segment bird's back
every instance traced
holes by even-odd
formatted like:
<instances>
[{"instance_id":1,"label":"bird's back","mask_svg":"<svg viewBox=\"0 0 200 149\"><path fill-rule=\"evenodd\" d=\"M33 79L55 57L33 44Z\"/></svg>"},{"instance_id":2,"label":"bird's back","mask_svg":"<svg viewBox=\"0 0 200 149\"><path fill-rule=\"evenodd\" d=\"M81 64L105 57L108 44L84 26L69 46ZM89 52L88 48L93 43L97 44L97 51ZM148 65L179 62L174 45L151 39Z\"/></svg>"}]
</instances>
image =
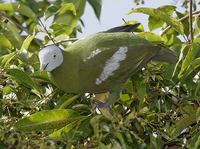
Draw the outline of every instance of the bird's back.
<instances>
[{"instance_id":1,"label":"bird's back","mask_svg":"<svg viewBox=\"0 0 200 149\"><path fill-rule=\"evenodd\" d=\"M134 33L124 32L105 33L101 32L90 36L84 39L78 41L72 44L64 53L64 57L67 62L63 65L61 69L64 69L65 66L67 69L62 75L63 79L67 80L66 83L71 83L68 88L67 85L62 85L62 89L66 91L73 92L88 92L95 93L113 90L119 86L129 77L135 73L143 67L153 58L157 55L162 48L156 45L151 44L146 40L133 34ZM68 63L73 60L73 66ZM56 76L57 80L61 76ZM68 71L71 70L71 72Z\"/></svg>"}]
</instances>

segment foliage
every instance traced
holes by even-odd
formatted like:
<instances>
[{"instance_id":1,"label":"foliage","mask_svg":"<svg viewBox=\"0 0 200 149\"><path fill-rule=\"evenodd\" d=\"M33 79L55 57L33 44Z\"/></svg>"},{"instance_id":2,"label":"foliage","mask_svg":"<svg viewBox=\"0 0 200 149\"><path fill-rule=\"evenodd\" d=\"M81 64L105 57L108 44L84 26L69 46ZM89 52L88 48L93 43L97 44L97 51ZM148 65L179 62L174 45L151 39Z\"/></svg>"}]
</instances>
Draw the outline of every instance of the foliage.
<instances>
[{"instance_id":1,"label":"foliage","mask_svg":"<svg viewBox=\"0 0 200 149\"><path fill-rule=\"evenodd\" d=\"M199 77L200 63L200 41L199 14L193 16L194 36L194 41L190 42L188 18L185 13L178 12L175 6L163 6L157 9L147 8L139 8L132 11L128 14L137 13L143 13L149 15L149 28L151 32L145 32L142 26L140 26L137 34L156 44L161 44L167 46L176 51L179 55L179 61L174 65L170 64L153 62L149 63L147 67L133 76L124 84L119 101L112 105L113 115L108 117L98 113L95 108L92 95L85 96L68 94L56 88L49 79L47 74L39 71L39 64L37 56L39 49L45 44L51 44L51 41L60 42L60 46L66 47L72 42L65 39L74 38L83 25L81 18L84 12L86 0L34 1L19 0L14 3L0 3L0 59L1 63L0 84L0 147L11 148L95 148L115 149L116 148L179 148L184 147L192 149L196 149L200 147L200 135L199 130L200 110L199 106L200 92L200 81ZM86 1L91 5L97 18L100 18L102 2L97 0L91 1L91 0ZM159 35L154 32L159 29L163 31L162 35ZM44 21L49 21L50 26L44 27ZM165 31L167 25L171 26ZM126 23L134 23L134 20Z\"/></svg>"}]
</instances>

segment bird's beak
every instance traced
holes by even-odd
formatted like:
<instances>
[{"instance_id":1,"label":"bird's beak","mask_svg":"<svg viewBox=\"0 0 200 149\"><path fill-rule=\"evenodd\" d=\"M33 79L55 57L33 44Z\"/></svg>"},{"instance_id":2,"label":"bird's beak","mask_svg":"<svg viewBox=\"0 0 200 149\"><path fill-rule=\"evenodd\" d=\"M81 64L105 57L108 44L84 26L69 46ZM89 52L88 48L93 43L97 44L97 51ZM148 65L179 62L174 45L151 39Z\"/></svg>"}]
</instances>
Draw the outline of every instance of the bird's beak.
<instances>
[{"instance_id":1,"label":"bird's beak","mask_svg":"<svg viewBox=\"0 0 200 149\"><path fill-rule=\"evenodd\" d=\"M40 66L40 70L42 71L46 71L45 70L47 67L49 63L45 64L41 64Z\"/></svg>"}]
</instances>

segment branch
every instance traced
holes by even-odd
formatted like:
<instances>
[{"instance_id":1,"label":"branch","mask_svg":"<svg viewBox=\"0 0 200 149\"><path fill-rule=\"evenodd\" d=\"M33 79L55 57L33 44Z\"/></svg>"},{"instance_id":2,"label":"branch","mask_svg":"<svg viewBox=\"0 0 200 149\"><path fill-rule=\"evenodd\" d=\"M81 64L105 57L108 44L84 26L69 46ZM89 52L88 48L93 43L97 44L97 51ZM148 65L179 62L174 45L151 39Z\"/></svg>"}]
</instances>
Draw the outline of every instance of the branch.
<instances>
[{"instance_id":1,"label":"branch","mask_svg":"<svg viewBox=\"0 0 200 149\"><path fill-rule=\"evenodd\" d=\"M193 26L192 20L192 16L193 16L192 12L193 0L190 0L189 3L189 27L190 39L190 43L194 42L193 41L193 29L192 24Z\"/></svg>"},{"instance_id":2,"label":"branch","mask_svg":"<svg viewBox=\"0 0 200 149\"><path fill-rule=\"evenodd\" d=\"M44 47L52 45L55 45L56 43L56 45L64 42L75 41L79 40L76 38L71 38L69 39L68 39L56 42L52 44L45 45Z\"/></svg>"},{"instance_id":3,"label":"branch","mask_svg":"<svg viewBox=\"0 0 200 149\"><path fill-rule=\"evenodd\" d=\"M161 37L162 36L173 26L169 25L163 30L163 32L161 33ZM186 15L179 19L179 21L182 21L188 18L189 16L189 14ZM192 16L198 14L200 14L200 11L196 11L192 13Z\"/></svg>"}]
</instances>

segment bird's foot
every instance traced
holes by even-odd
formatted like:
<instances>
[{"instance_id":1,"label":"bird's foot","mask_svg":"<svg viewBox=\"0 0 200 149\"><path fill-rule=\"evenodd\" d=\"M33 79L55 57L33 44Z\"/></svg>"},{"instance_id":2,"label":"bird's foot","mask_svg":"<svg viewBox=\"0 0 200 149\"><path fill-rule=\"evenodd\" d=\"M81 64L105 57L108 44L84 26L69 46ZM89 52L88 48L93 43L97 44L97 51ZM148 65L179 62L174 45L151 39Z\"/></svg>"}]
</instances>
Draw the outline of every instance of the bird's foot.
<instances>
[{"instance_id":1,"label":"bird's foot","mask_svg":"<svg viewBox=\"0 0 200 149\"><path fill-rule=\"evenodd\" d=\"M105 109L111 113L112 113L112 110L109 104L108 103L104 103L98 100L95 100L94 103L95 107L99 109L100 110L101 109Z\"/></svg>"}]
</instances>

